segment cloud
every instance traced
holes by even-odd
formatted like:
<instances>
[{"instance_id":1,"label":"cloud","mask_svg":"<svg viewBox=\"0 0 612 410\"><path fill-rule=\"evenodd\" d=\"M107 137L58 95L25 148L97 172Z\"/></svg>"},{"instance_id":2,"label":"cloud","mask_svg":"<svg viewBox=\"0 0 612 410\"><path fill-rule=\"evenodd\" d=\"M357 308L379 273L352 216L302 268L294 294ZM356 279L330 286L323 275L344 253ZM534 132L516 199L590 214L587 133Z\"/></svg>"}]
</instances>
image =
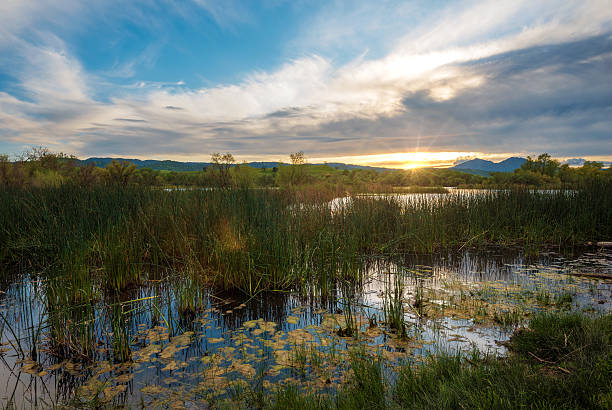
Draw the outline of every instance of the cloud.
<instances>
[{"instance_id":1,"label":"cloud","mask_svg":"<svg viewBox=\"0 0 612 410\"><path fill-rule=\"evenodd\" d=\"M107 73L88 73L63 40L52 34L55 17L45 20L43 8L51 9L50 15L66 12L68 16L92 13L75 2L60 0L30 9L13 2L0 6L0 13L5 10L14 22L0 31L0 47L8 50L15 67L0 67L17 80L20 93L0 92L0 138L13 143L46 145L82 155L120 155L206 158L210 152L231 150L240 155L279 155L302 149L312 156L379 154L387 152L440 151L464 152L529 152L557 150L558 155L612 153L612 86L609 69L612 63L612 10L602 1L583 2L571 1L462 2L420 18L425 8L389 1L374 9L369 1L356 4L339 24L348 3L334 2L313 19L324 38L319 51L296 58L269 72L255 71L236 83L196 89L187 88L182 82L162 83L139 81L130 85L109 82ZM201 0L196 3L224 28L252 19L247 6L221 7L216 3ZM360 29L372 37L385 22L385 15L394 20L374 44L389 40L377 57L358 49ZM156 47L149 47L130 62L116 66L115 75L131 77L137 64L155 64ZM47 21L48 35L36 41L22 34L22 29L35 19ZM358 55L342 64L325 54L347 43ZM395 21L397 15L422 21L407 30ZM312 48L311 37L291 42ZM101 89L110 94L104 101L97 97ZM143 10L136 17L146 20L150 12ZM369 25L363 26L369 14L372 18Z\"/></svg>"},{"instance_id":2,"label":"cloud","mask_svg":"<svg viewBox=\"0 0 612 410\"><path fill-rule=\"evenodd\" d=\"M122 118L115 118L114 121L132 122L137 123L145 123L148 121L140 119Z\"/></svg>"},{"instance_id":3,"label":"cloud","mask_svg":"<svg viewBox=\"0 0 612 410\"><path fill-rule=\"evenodd\" d=\"M252 17L248 8L243 2L232 0L225 0L221 2L213 0L194 0L196 4L206 10L219 26L227 28L236 23L244 23L250 21Z\"/></svg>"}]
</instances>

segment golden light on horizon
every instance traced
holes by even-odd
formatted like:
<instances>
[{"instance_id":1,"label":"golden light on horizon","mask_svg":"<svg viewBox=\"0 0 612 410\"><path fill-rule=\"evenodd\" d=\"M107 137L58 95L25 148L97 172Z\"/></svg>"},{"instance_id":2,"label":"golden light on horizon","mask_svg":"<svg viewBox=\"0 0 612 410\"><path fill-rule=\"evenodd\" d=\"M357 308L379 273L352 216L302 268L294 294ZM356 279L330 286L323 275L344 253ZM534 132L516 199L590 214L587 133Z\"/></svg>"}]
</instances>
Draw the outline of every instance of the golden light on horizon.
<instances>
[{"instance_id":1,"label":"golden light on horizon","mask_svg":"<svg viewBox=\"0 0 612 410\"><path fill-rule=\"evenodd\" d=\"M426 167L443 167L452 166L458 159L463 158L467 159L477 157L481 158L491 156L480 152L410 152L392 153L346 156L327 158L312 158L310 162L341 162L359 165L364 165L382 167L406 169L412 169Z\"/></svg>"}]
</instances>

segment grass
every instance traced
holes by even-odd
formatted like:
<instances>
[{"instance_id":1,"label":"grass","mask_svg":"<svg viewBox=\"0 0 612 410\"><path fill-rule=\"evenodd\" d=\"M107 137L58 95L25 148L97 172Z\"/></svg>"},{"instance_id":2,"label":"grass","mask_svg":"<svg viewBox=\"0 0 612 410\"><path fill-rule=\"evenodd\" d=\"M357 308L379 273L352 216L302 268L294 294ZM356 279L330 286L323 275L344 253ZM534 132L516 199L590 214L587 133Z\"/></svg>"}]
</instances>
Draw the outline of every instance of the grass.
<instances>
[{"instance_id":1,"label":"grass","mask_svg":"<svg viewBox=\"0 0 612 410\"><path fill-rule=\"evenodd\" d=\"M406 204L394 196L356 197L335 213L327 202L296 204L290 194L271 191L180 191L166 192L144 188L120 188L101 187L88 190L70 186L4 192L0 201L0 261L5 264L26 263L45 267L59 258L66 260L80 255L88 266L102 267L111 288L125 288L138 281L151 266L194 267L223 278L225 287L235 287L253 293L259 290L294 286L302 277L336 268L354 270L353 256L377 252L424 252L469 246L506 245L540 246L546 244L570 246L612 237L612 186L601 185L575 193L491 192L476 196L417 197Z\"/></svg>"},{"instance_id":2,"label":"grass","mask_svg":"<svg viewBox=\"0 0 612 410\"><path fill-rule=\"evenodd\" d=\"M383 305L383 311L384 319L390 329L396 331L399 337L403 338L407 337L407 325L405 317L404 304L404 291L403 280L400 274L396 274L394 275L393 287L389 283L386 287L385 292L385 297Z\"/></svg>"},{"instance_id":3,"label":"grass","mask_svg":"<svg viewBox=\"0 0 612 410\"><path fill-rule=\"evenodd\" d=\"M352 376L337 393L327 396L305 394L295 386L278 391L270 400L268 408L337 409L371 408L450 409L472 408L477 409L510 409L519 408L570 409L583 408L604 409L612 406L612 386L609 379L612 374L612 315L593 318L579 314L558 314L543 313L532 317L528 327L517 330L508 343L509 356L501 358L481 354L476 351L466 354L432 356L421 365L404 364L392 379L386 374L384 364L377 358L355 352L351 358Z\"/></svg>"},{"instance_id":4,"label":"grass","mask_svg":"<svg viewBox=\"0 0 612 410\"><path fill-rule=\"evenodd\" d=\"M480 195L415 196L407 202L396 196L353 197L341 207L335 206L316 192L273 190L178 190L169 192L153 188L98 186L87 189L67 183L57 187L3 190L0 196L0 264L5 272L15 269L32 272L33 278L43 280L40 298L45 307L54 352L60 356L92 357L97 344L103 342L117 350L115 357L125 361L130 356L120 310L108 309L111 305L134 298L132 291L144 283L167 276L177 278L174 297L185 316L201 309L203 290L208 287L252 295L268 290L288 290L328 294L344 284L359 285L363 274L363 257L370 255L393 255L495 245L517 245L532 249L548 245L578 246L587 242L612 238L612 184L599 182L571 192L490 191ZM389 295L388 316L401 334L401 295ZM515 322L513 315L501 315L499 321L509 325ZM556 304L571 304L566 296ZM121 339L108 341L109 334Z\"/></svg>"}]
</instances>

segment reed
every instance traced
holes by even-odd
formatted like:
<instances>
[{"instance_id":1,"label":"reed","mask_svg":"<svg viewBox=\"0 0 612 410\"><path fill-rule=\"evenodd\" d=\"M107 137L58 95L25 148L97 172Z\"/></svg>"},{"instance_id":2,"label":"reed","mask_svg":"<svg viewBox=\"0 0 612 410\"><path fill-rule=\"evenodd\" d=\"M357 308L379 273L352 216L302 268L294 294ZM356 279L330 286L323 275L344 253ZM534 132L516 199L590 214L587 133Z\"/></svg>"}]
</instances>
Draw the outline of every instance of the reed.
<instances>
[{"instance_id":1,"label":"reed","mask_svg":"<svg viewBox=\"0 0 612 410\"><path fill-rule=\"evenodd\" d=\"M416 365L407 362L391 377L386 376L385 369L379 358L355 351L351 356L351 376L338 391L330 395L310 394L294 386L280 390L268 398L266 407L275 409L284 408L323 409L372 408L448 409L469 408L479 409L550 408L580 408L607 409L612 405L612 392L610 388L610 371L612 327L612 315L592 318L581 314L543 313L533 317L528 327L516 332L507 344L511 355L501 358L476 351L430 356L424 363Z\"/></svg>"},{"instance_id":2,"label":"reed","mask_svg":"<svg viewBox=\"0 0 612 410\"><path fill-rule=\"evenodd\" d=\"M317 285L329 290L338 278L358 279L362 255L392 254L495 245L519 245L536 248L545 245L578 245L612 236L612 188L601 184L578 191L541 192L513 191L490 192L477 195L442 195L434 197L415 195L406 203L394 196L355 197L337 210L330 202L300 203L287 193L262 190L165 191L142 188L99 187L90 189L68 186L56 188L5 191L0 198L0 262L6 265L24 264L44 269L77 258L88 273L98 273L107 289L120 291L136 285L156 268L188 269L205 278L207 282L224 289L237 289L252 295L262 290L300 288ZM85 272L72 275L83 276Z\"/></svg>"},{"instance_id":3,"label":"reed","mask_svg":"<svg viewBox=\"0 0 612 410\"><path fill-rule=\"evenodd\" d=\"M95 186L87 188L66 184L56 187L2 190L0 197L0 264L6 269L35 270L44 282L41 291L55 351L59 354L89 357L114 323L113 335L121 335L121 320L109 321L101 313L108 304L136 298L129 292L162 273L178 278L174 297L184 315L201 309L204 289L232 290L251 295L267 290L293 290L307 292L331 293L344 284L358 285L362 278L364 257L501 245L514 245L534 249L547 245L581 246L584 242L609 239L612 235L612 184L598 181L575 191L489 191L475 195L438 195L414 194L407 200L392 195L351 197L340 204L312 193L279 190L243 189L172 191L142 187ZM400 296L390 294L389 316L401 332ZM125 343L109 344L127 352ZM513 323L513 317L499 317L505 323ZM129 355L119 352L117 356L126 359Z\"/></svg>"},{"instance_id":4,"label":"reed","mask_svg":"<svg viewBox=\"0 0 612 410\"><path fill-rule=\"evenodd\" d=\"M383 306L383 311L384 319L389 328L397 332L397 335L401 338L407 337L407 324L405 319L404 304L404 287L403 280L399 273L396 273L392 284L387 284L385 291L385 296Z\"/></svg>"}]
</instances>

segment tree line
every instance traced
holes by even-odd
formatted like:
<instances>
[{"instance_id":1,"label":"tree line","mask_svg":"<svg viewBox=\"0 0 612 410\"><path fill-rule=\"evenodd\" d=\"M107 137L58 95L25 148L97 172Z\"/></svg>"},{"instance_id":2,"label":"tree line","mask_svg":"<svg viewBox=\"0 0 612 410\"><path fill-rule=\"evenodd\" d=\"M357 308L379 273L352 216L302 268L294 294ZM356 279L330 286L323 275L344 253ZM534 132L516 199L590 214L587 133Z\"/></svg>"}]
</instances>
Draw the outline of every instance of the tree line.
<instances>
[{"instance_id":1,"label":"tree line","mask_svg":"<svg viewBox=\"0 0 612 410\"><path fill-rule=\"evenodd\" d=\"M603 163L587 161L580 167L562 165L548 154L542 154L534 158L528 157L526 162L512 173L491 173L490 178L449 169L432 168L380 171L369 169L339 169L326 165L309 165L303 152L290 153L288 163L268 168L254 168L245 163L239 164L231 153L212 153L211 164L200 171L163 171L137 167L129 162L113 161L103 168L90 164L84 164L74 156L52 152L46 148L34 148L20 155L16 160L10 161L7 155L0 155L0 187L34 187L57 186L66 183L73 183L84 187L98 185L127 185L232 188L259 188L322 189L339 193L352 192L389 192L398 187L436 187L491 188L527 187L550 188L575 187L592 180L611 178L612 172L603 168Z\"/></svg>"}]
</instances>

